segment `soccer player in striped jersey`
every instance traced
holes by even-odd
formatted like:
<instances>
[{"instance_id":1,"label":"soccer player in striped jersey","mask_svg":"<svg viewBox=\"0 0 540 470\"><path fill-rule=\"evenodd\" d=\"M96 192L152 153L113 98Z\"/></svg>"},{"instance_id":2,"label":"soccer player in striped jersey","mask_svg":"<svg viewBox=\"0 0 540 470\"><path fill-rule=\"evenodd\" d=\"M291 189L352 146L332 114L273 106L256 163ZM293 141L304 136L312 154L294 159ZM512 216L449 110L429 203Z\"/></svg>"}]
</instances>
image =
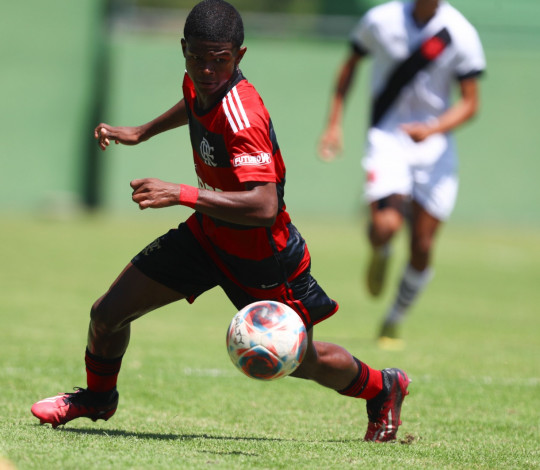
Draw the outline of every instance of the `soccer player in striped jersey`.
<instances>
[{"instance_id":1,"label":"soccer player in striped jersey","mask_svg":"<svg viewBox=\"0 0 540 470\"><path fill-rule=\"evenodd\" d=\"M142 209L185 205L195 210L186 221L155 240L132 259L107 291L92 307L85 358L87 387L39 401L33 405L32 412L40 421L56 427L79 417L108 420L115 412L118 405L117 378L130 338L130 322L163 305L184 299L191 303L200 295L219 285L238 310L256 300L275 300L286 304L296 311L308 329L308 350L302 363L294 373L295 377L312 380L343 395L367 400L368 426L364 439L378 442L394 440L399 426L401 406L409 383L407 375L399 369L374 370L338 345L313 340L314 325L333 315L338 309L337 303L326 295L310 273L310 256L305 241L292 223L284 202L285 166L269 114L258 93L242 74L239 65L246 52L241 16L231 5L221 0L205 0L195 6L187 18L181 43L186 65L182 99L164 114L140 127L115 127L102 123L94 131L103 151L113 141L127 145L140 143L159 133L188 124L198 187L147 178L132 181L133 200Z\"/></svg>"},{"instance_id":2,"label":"soccer player in striped jersey","mask_svg":"<svg viewBox=\"0 0 540 470\"><path fill-rule=\"evenodd\" d=\"M327 126L321 137L319 151L321 159L331 161L342 151L342 119L344 103L358 66L364 57L372 57L371 103L372 110L363 165L366 172L365 195L370 207L370 223L369 236L372 252L367 271L367 287L372 296L379 296L383 288L391 240L407 218L410 222L410 257L404 270L393 302L382 323L379 336L380 346L392 348L403 346L397 330L405 315L432 277L431 259L435 237L440 225L447 220L453 209L458 191L457 156L451 131L474 116L479 105L477 78L485 68L484 52L476 30L454 7L444 0L417 0L408 2L394 1L377 6L367 12L352 32L350 38L351 51L342 66L331 104ZM458 83L460 98L454 102L450 102L453 83Z\"/></svg>"}]
</instances>

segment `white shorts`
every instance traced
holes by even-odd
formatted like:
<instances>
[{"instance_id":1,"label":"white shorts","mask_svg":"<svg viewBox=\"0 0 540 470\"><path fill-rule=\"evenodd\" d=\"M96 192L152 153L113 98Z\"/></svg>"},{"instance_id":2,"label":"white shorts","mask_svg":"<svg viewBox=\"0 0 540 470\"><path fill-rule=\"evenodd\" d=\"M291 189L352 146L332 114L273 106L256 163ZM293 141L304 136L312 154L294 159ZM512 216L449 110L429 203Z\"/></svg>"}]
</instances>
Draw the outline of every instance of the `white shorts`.
<instances>
[{"instance_id":1,"label":"white shorts","mask_svg":"<svg viewBox=\"0 0 540 470\"><path fill-rule=\"evenodd\" d=\"M421 143L415 143L404 133L390 133L372 127L368 133L366 154L362 162L363 167L366 173L365 196L369 203L394 194L400 194L412 197L416 201L428 212L439 220L447 220L455 205L459 185L457 173L457 158L453 140L447 136L441 134L432 136Z\"/></svg>"}]
</instances>

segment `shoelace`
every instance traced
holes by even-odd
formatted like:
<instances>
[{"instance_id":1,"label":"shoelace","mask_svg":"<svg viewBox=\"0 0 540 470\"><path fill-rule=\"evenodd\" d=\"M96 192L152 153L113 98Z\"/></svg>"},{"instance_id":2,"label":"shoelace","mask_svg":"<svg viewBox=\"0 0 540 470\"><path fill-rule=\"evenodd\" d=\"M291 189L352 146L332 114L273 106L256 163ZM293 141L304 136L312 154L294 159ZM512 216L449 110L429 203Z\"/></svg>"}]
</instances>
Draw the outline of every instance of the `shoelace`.
<instances>
[{"instance_id":1,"label":"shoelace","mask_svg":"<svg viewBox=\"0 0 540 470\"><path fill-rule=\"evenodd\" d=\"M76 406L81 406L84 404L79 401L82 397L83 392L87 390L81 387L75 387L73 388L74 392L65 392L66 396L64 398L64 403L68 404L68 403L73 405Z\"/></svg>"}]
</instances>

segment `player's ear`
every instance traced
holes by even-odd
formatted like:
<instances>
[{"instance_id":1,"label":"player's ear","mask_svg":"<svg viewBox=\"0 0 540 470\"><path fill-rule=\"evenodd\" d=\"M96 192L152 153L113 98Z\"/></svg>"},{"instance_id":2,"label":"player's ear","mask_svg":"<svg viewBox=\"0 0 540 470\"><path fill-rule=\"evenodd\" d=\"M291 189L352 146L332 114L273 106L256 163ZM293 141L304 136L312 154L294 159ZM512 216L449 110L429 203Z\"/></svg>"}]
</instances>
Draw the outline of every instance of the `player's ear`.
<instances>
[{"instance_id":1,"label":"player's ear","mask_svg":"<svg viewBox=\"0 0 540 470\"><path fill-rule=\"evenodd\" d=\"M184 37L183 39L182 37L181 41L181 45L184 58L186 54L187 43Z\"/></svg>"},{"instance_id":2,"label":"player's ear","mask_svg":"<svg viewBox=\"0 0 540 470\"><path fill-rule=\"evenodd\" d=\"M239 48L237 54L236 53L235 65L238 66L247 50L247 47L243 46Z\"/></svg>"}]
</instances>

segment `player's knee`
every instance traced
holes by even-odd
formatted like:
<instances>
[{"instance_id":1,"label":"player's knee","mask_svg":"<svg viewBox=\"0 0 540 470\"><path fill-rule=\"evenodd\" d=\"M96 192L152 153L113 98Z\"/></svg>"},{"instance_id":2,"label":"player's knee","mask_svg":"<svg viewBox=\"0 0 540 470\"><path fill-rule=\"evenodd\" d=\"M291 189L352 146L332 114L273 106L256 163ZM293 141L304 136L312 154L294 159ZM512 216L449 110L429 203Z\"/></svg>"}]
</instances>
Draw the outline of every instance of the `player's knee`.
<instances>
[{"instance_id":1,"label":"player's knee","mask_svg":"<svg viewBox=\"0 0 540 470\"><path fill-rule=\"evenodd\" d=\"M391 207L385 207L385 208L373 210L371 220L369 231L369 235L370 239L374 245L381 245L387 243L397 231L399 231L403 223L403 216L401 212L395 208Z\"/></svg>"},{"instance_id":2,"label":"player's knee","mask_svg":"<svg viewBox=\"0 0 540 470\"><path fill-rule=\"evenodd\" d=\"M373 245L378 246L388 243L401 226L401 220L397 217L390 216L388 217L383 216L375 218L370 226L369 237Z\"/></svg>"},{"instance_id":3,"label":"player's knee","mask_svg":"<svg viewBox=\"0 0 540 470\"><path fill-rule=\"evenodd\" d=\"M94 329L102 331L112 331L116 330L120 326L119 322L113 312L109 311L111 310L107 308L106 296L102 296L97 300L94 303L91 308L90 315L90 319Z\"/></svg>"}]
</instances>

